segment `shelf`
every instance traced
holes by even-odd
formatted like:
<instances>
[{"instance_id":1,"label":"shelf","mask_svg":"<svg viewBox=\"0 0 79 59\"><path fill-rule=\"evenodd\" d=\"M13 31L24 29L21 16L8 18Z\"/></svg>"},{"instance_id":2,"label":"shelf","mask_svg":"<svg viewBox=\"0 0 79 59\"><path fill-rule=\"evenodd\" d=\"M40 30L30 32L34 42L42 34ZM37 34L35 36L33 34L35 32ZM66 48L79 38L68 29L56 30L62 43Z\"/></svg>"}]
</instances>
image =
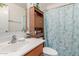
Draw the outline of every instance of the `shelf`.
<instances>
[{"instance_id":1,"label":"shelf","mask_svg":"<svg viewBox=\"0 0 79 59\"><path fill-rule=\"evenodd\" d=\"M44 21L43 21L43 12L39 9L34 6L30 8L30 17L31 17L30 19L31 19L31 22L30 23L32 24L30 26L31 29L30 29L31 34L33 37L36 37L37 34L34 32L37 31L39 37L40 34L41 36L45 36L43 35L44 34L44 31L43 28L45 27L43 26ZM41 31L41 33L38 33L39 31ZM42 34L43 33L43 34Z\"/></svg>"}]
</instances>

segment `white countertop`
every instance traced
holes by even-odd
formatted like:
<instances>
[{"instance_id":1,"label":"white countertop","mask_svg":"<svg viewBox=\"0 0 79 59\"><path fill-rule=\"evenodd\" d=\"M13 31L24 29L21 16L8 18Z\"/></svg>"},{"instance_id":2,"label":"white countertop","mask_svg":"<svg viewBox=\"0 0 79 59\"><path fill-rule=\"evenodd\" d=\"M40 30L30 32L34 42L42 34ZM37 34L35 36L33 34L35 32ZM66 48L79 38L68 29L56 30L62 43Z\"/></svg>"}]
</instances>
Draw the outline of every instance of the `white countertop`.
<instances>
[{"instance_id":1,"label":"white countertop","mask_svg":"<svg viewBox=\"0 0 79 59\"><path fill-rule=\"evenodd\" d=\"M44 41L46 41L41 38L27 38L29 39L25 39L31 42L29 44L25 42L27 44L24 44L24 46L16 51L17 52L14 52L6 54L1 54L0 52L0 56L22 56L26 54L36 47L44 42ZM16 45L15 49L18 48ZM5 44L6 44L6 43L5 42ZM4 44L3 43L3 45L4 45ZM1 47L0 46L0 48L1 48ZM6 48L5 47L5 49L6 49ZM3 51L4 51L4 50L3 49Z\"/></svg>"}]
</instances>

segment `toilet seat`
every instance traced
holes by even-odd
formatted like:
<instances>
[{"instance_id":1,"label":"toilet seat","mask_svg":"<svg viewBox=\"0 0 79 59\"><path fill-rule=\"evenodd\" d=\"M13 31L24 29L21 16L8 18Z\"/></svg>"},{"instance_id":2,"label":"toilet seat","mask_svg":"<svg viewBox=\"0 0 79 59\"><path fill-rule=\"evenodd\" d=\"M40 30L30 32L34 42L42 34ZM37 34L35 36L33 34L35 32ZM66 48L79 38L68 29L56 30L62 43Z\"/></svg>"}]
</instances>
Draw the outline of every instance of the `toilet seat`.
<instances>
[{"instance_id":1,"label":"toilet seat","mask_svg":"<svg viewBox=\"0 0 79 59\"><path fill-rule=\"evenodd\" d=\"M43 49L43 53L47 55L52 56L58 55L57 51L53 49L48 47L44 47Z\"/></svg>"}]
</instances>

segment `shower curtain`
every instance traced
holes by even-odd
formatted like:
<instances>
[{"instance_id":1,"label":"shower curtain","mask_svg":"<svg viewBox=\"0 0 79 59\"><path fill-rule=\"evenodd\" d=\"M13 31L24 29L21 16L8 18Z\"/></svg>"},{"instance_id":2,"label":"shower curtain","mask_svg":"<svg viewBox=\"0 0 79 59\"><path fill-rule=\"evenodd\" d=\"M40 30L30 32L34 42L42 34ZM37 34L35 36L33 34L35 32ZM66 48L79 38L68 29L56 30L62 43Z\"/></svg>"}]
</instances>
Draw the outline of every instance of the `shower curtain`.
<instances>
[{"instance_id":1,"label":"shower curtain","mask_svg":"<svg viewBox=\"0 0 79 59\"><path fill-rule=\"evenodd\" d=\"M50 47L56 50L57 50L58 54L58 55L63 56L74 56L79 55L79 4L70 4L60 7L48 10L44 12L44 26L45 24L44 28L45 34L45 38L46 42L45 40L45 46Z\"/></svg>"}]
</instances>

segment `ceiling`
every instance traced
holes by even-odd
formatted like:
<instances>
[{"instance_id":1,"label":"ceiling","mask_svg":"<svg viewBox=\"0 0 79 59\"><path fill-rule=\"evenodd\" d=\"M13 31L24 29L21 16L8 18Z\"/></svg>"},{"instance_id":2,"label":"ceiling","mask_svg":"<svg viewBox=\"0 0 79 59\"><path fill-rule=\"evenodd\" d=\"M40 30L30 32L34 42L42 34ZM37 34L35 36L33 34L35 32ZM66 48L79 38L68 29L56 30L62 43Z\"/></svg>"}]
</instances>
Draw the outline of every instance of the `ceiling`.
<instances>
[{"instance_id":1,"label":"ceiling","mask_svg":"<svg viewBox=\"0 0 79 59\"><path fill-rule=\"evenodd\" d=\"M23 8L26 8L27 7L27 3L14 3L17 5Z\"/></svg>"},{"instance_id":2,"label":"ceiling","mask_svg":"<svg viewBox=\"0 0 79 59\"><path fill-rule=\"evenodd\" d=\"M39 3L41 11L42 10L44 10L57 7L63 5L67 3ZM27 3L14 3L17 5L21 7L26 9L27 7Z\"/></svg>"},{"instance_id":3,"label":"ceiling","mask_svg":"<svg viewBox=\"0 0 79 59\"><path fill-rule=\"evenodd\" d=\"M40 3L41 9L42 10L44 11L45 10L58 7L63 5L70 4L68 3Z\"/></svg>"},{"instance_id":4,"label":"ceiling","mask_svg":"<svg viewBox=\"0 0 79 59\"><path fill-rule=\"evenodd\" d=\"M28 3L14 3L21 7L26 8L27 4ZM54 3L40 3L41 6L44 7L48 6L52 4L56 4Z\"/></svg>"}]
</instances>

